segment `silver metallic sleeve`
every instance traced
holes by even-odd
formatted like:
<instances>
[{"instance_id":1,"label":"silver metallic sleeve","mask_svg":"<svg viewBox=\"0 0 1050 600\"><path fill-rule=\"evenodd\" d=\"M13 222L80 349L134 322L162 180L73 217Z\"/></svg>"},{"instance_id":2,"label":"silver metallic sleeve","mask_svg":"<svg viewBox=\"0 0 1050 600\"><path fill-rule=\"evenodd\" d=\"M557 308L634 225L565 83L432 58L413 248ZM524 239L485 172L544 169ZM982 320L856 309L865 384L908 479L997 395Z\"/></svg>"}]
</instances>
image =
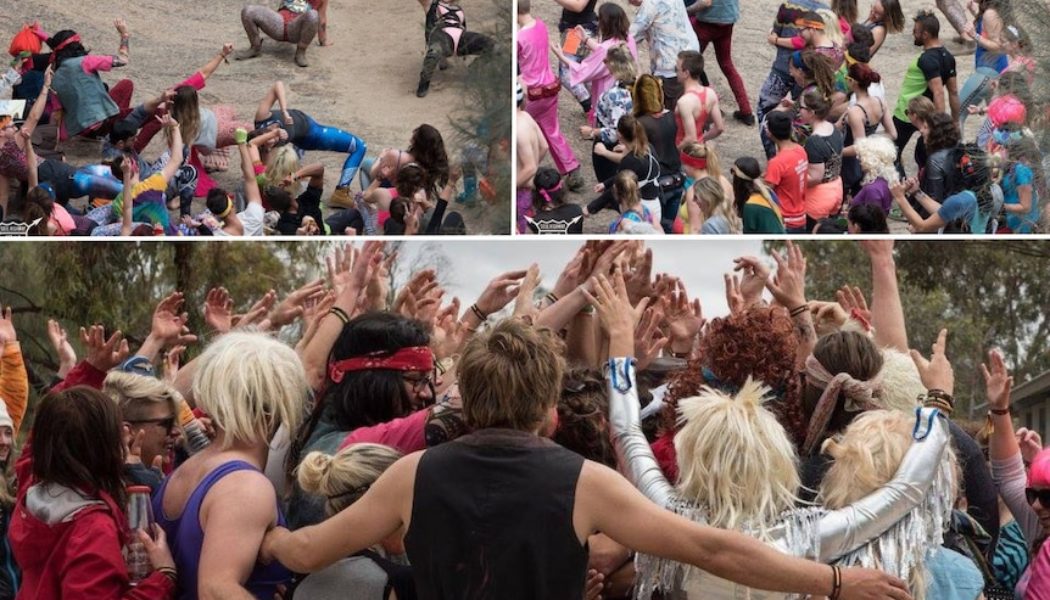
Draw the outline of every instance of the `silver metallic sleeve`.
<instances>
[{"instance_id":1,"label":"silver metallic sleeve","mask_svg":"<svg viewBox=\"0 0 1050 600\"><path fill-rule=\"evenodd\" d=\"M819 552L813 558L821 562L831 562L857 549L882 534L922 503L943 465L945 450L950 438L947 419L934 409L917 408L914 440L892 480L868 496L842 509L825 512L818 521ZM780 523L772 532L774 545L786 551L793 545L788 539L790 533L784 523Z\"/></svg>"},{"instance_id":2,"label":"silver metallic sleeve","mask_svg":"<svg viewBox=\"0 0 1050 600\"><path fill-rule=\"evenodd\" d=\"M661 506L671 508L675 501L675 490L664 476L641 429L640 409L635 376L634 358L610 358L605 367L609 398L609 420L613 443L616 450L621 473L651 501Z\"/></svg>"}]
</instances>

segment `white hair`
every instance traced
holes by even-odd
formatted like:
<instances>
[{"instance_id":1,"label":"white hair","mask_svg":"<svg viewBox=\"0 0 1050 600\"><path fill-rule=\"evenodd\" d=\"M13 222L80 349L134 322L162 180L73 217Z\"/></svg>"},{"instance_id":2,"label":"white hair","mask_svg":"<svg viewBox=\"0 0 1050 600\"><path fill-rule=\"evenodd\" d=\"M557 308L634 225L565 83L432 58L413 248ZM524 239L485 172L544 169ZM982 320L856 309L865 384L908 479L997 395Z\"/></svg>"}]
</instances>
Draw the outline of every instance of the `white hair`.
<instances>
[{"instance_id":1,"label":"white hair","mask_svg":"<svg viewBox=\"0 0 1050 600\"><path fill-rule=\"evenodd\" d=\"M266 334L236 332L226 334L208 347L198 359L200 365L193 379L193 395L201 409L211 417L215 426L224 433L223 450L237 443L252 445L267 442L280 425L285 425L290 432L296 430L305 406L309 389L304 368L297 354L290 348Z\"/></svg>"},{"instance_id":2,"label":"white hair","mask_svg":"<svg viewBox=\"0 0 1050 600\"><path fill-rule=\"evenodd\" d=\"M899 181L899 175L894 164L896 157L896 148L893 142L889 137L879 134L859 139L854 142L854 147L857 154L857 158L865 175L863 180L864 184L871 183L881 176L891 187Z\"/></svg>"}]
</instances>

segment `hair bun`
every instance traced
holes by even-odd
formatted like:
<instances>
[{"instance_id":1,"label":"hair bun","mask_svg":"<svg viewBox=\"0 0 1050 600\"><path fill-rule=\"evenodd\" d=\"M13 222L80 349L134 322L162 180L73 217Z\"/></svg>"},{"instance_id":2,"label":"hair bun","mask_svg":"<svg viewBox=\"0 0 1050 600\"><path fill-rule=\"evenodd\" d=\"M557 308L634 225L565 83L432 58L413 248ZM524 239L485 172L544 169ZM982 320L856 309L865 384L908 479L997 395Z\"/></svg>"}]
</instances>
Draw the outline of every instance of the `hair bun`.
<instances>
[{"instance_id":1,"label":"hair bun","mask_svg":"<svg viewBox=\"0 0 1050 600\"><path fill-rule=\"evenodd\" d=\"M318 495L326 495L330 470L334 457L319 451L313 451L306 455L297 469L297 479L300 486L307 493Z\"/></svg>"}]
</instances>

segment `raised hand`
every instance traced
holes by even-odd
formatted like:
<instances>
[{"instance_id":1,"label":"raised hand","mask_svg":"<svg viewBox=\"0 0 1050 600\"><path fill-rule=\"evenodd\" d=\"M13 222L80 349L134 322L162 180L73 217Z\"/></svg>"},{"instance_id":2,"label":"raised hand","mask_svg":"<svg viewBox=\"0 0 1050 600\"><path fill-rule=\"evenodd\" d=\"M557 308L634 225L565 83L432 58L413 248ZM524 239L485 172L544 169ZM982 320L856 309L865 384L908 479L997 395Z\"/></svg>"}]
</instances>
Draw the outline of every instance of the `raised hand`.
<instances>
[{"instance_id":1,"label":"raised hand","mask_svg":"<svg viewBox=\"0 0 1050 600\"><path fill-rule=\"evenodd\" d=\"M474 304L486 317L502 309L517 297L518 290L528 272L527 269L502 273L492 279Z\"/></svg>"},{"instance_id":2,"label":"raised hand","mask_svg":"<svg viewBox=\"0 0 1050 600\"><path fill-rule=\"evenodd\" d=\"M595 251L593 246L589 242L584 244L579 248L574 256L566 265L562 271L552 291L559 299L570 293L584 283L589 275L593 261L592 256Z\"/></svg>"},{"instance_id":3,"label":"raised hand","mask_svg":"<svg viewBox=\"0 0 1050 600\"><path fill-rule=\"evenodd\" d=\"M786 308L792 310L806 303L805 290L806 260L800 248L788 240L786 252L782 254L774 252L772 256L777 265L777 272L773 280L767 282L766 286L772 294L777 302Z\"/></svg>"},{"instance_id":4,"label":"raised hand","mask_svg":"<svg viewBox=\"0 0 1050 600\"><path fill-rule=\"evenodd\" d=\"M640 259L635 267L629 271L626 280L627 289L632 303L637 303L644 297L651 297L655 295L655 289L653 285L652 276L653 253L651 249L646 249L641 254Z\"/></svg>"},{"instance_id":5,"label":"raised hand","mask_svg":"<svg viewBox=\"0 0 1050 600\"><path fill-rule=\"evenodd\" d=\"M129 349L127 341L119 330L115 332L107 339L104 334L104 327L100 325L93 325L86 328L80 328L80 334L81 342L85 345L86 349L85 361L100 371L106 372L122 363L129 356Z\"/></svg>"},{"instance_id":6,"label":"raised hand","mask_svg":"<svg viewBox=\"0 0 1050 600\"><path fill-rule=\"evenodd\" d=\"M12 316L12 307L6 306L0 312L0 345L17 341L17 332L14 326Z\"/></svg>"},{"instance_id":7,"label":"raised hand","mask_svg":"<svg viewBox=\"0 0 1050 600\"><path fill-rule=\"evenodd\" d=\"M744 311L747 307L744 296L741 290L741 284L740 280L737 276L726 273L724 278L726 302L731 314L736 314Z\"/></svg>"},{"instance_id":8,"label":"raised hand","mask_svg":"<svg viewBox=\"0 0 1050 600\"><path fill-rule=\"evenodd\" d=\"M937 340L932 347L929 361L916 350L912 349L910 353L920 375L923 385L928 389L941 389L949 395L953 394L954 376L952 367L946 356L946 347L947 329L942 329L939 334Z\"/></svg>"},{"instance_id":9,"label":"raised hand","mask_svg":"<svg viewBox=\"0 0 1050 600\"><path fill-rule=\"evenodd\" d=\"M761 303L762 294L769 278L769 269L759 258L752 256L745 256L734 259L734 272L739 271L741 275L737 289L742 298L744 310Z\"/></svg>"},{"instance_id":10,"label":"raised hand","mask_svg":"<svg viewBox=\"0 0 1050 600\"><path fill-rule=\"evenodd\" d=\"M651 306L644 311L636 329L634 347L638 370L643 370L655 359L670 340L661 330L660 326L664 320L664 314L659 306Z\"/></svg>"},{"instance_id":11,"label":"raised hand","mask_svg":"<svg viewBox=\"0 0 1050 600\"><path fill-rule=\"evenodd\" d=\"M863 293L859 287L844 285L836 294L837 301L844 311L852 317L862 319L866 325L870 326L872 322L872 314L868 306Z\"/></svg>"},{"instance_id":12,"label":"raised hand","mask_svg":"<svg viewBox=\"0 0 1050 600\"><path fill-rule=\"evenodd\" d=\"M696 337L704 323L701 305L699 299L690 300L682 280L676 279L671 293L660 297L660 305L665 315L665 321L668 325L668 329L673 345L691 348Z\"/></svg>"},{"instance_id":13,"label":"raised hand","mask_svg":"<svg viewBox=\"0 0 1050 600\"><path fill-rule=\"evenodd\" d=\"M277 295L274 290L268 290L245 314L233 316L233 324L236 329L243 329L256 324L262 325L266 316L276 303Z\"/></svg>"},{"instance_id":14,"label":"raised hand","mask_svg":"<svg viewBox=\"0 0 1050 600\"><path fill-rule=\"evenodd\" d=\"M233 300L224 286L210 289L206 296L204 308L204 316L205 322L211 329L220 334L228 333L233 328Z\"/></svg>"},{"instance_id":15,"label":"raised hand","mask_svg":"<svg viewBox=\"0 0 1050 600\"><path fill-rule=\"evenodd\" d=\"M174 385L175 380L180 366L181 357L187 347L183 345L174 345L164 354L163 365L164 367L162 380L170 385Z\"/></svg>"},{"instance_id":16,"label":"raised hand","mask_svg":"<svg viewBox=\"0 0 1050 600\"><path fill-rule=\"evenodd\" d=\"M1031 463L1038 454L1042 451L1043 447L1042 441L1038 432L1032 431L1026 428L1019 428L1015 434L1021 453L1024 463Z\"/></svg>"},{"instance_id":17,"label":"raised hand","mask_svg":"<svg viewBox=\"0 0 1050 600\"><path fill-rule=\"evenodd\" d=\"M288 295L269 315L269 320L272 327L279 328L291 323L303 314L304 304L307 300L320 298L325 294L324 279L318 279L305 284Z\"/></svg>"},{"instance_id":18,"label":"raised hand","mask_svg":"<svg viewBox=\"0 0 1050 600\"><path fill-rule=\"evenodd\" d=\"M75 350L69 341L67 333L55 319L49 319L47 326L49 339L59 358L60 365L59 372L59 377L64 377L65 373L75 365L77 359Z\"/></svg>"},{"instance_id":19,"label":"raised hand","mask_svg":"<svg viewBox=\"0 0 1050 600\"><path fill-rule=\"evenodd\" d=\"M516 296L513 318L522 318L532 322L538 312L533 300L534 293L540 282L540 273L538 264L534 263L528 269Z\"/></svg>"},{"instance_id":20,"label":"raised hand","mask_svg":"<svg viewBox=\"0 0 1050 600\"><path fill-rule=\"evenodd\" d=\"M982 364L981 369L986 387L986 391L989 408L997 410L1007 410L1010 406L1010 394L1013 383L1013 379L1006 366L1002 355L998 350L994 349L988 352L988 364Z\"/></svg>"},{"instance_id":21,"label":"raised hand","mask_svg":"<svg viewBox=\"0 0 1050 600\"><path fill-rule=\"evenodd\" d=\"M185 345L197 342L197 336L190 333L186 325L188 321L188 313L180 312L184 301L183 293L176 291L164 298L156 307L152 319L150 336L154 338L164 346L178 345Z\"/></svg>"}]
</instances>

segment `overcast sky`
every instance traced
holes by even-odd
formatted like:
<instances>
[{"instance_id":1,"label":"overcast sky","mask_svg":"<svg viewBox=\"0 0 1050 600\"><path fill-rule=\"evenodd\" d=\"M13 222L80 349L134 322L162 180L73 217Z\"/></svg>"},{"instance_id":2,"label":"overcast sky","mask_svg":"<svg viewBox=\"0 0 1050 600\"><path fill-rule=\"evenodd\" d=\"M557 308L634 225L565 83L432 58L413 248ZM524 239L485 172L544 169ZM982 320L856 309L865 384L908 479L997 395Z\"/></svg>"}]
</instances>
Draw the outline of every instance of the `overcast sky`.
<instances>
[{"instance_id":1,"label":"overcast sky","mask_svg":"<svg viewBox=\"0 0 1050 600\"><path fill-rule=\"evenodd\" d=\"M499 240L469 240L430 242L405 241L400 262L404 266L420 264L426 254L443 253L451 263L453 276L446 284L448 296L459 296L463 303L472 302L484 287L495 275L507 271L526 268L532 262L538 263L543 277L542 282L548 288L553 287L562 268L582 244L581 240L554 240L545 239ZM731 270L733 258L744 255L758 255L762 253L761 240L722 240L716 241L692 240L688 243L664 241L649 241L647 245L654 250L654 273L666 272L683 278L691 297L699 293L706 318L728 313L724 295L723 274Z\"/></svg>"}]
</instances>

